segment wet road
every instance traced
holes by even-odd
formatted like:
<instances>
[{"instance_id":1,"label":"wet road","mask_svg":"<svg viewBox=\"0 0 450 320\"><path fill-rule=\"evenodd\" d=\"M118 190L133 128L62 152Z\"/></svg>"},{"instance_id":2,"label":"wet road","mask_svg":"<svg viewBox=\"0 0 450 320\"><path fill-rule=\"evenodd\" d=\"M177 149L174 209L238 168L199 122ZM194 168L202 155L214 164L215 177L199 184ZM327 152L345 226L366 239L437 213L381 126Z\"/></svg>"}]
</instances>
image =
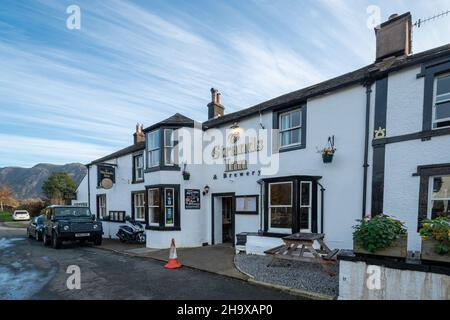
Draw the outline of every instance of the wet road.
<instances>
[{"instance_id":1,"label":"wet road","mask_svg":"<svg viewBox=\"0 0 450 320\"><path fill-rule=\"evenodd\" d=\"M129 257L88 246L68 243L60 250L44 247L42 243L25 237L25 229L10 229L0 226L0 299L178 299L193 299L197 300L220 299L294 299L294 297L279 291L264 288L221 276L185 268L174 270L164 269L162 262L141 258ZM79 266L81 273L81 289L68 290L66 283L71 274L66 273L67 268L72 265Z\"/></svg>"}]
</instances>

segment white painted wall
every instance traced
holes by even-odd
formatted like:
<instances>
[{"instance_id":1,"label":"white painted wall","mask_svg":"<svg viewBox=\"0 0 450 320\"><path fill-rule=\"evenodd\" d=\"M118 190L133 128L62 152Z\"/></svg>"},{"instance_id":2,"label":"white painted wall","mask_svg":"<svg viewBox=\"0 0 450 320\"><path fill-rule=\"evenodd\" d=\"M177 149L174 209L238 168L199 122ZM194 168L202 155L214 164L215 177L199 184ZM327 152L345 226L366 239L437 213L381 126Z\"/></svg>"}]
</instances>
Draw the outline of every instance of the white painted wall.
<instances>
[{"instance_id":1,"label":"white painted wall","mask_svg":"<svg viewBox=\"0 0 450 320\"><path fill-rule=\"evenodd\" d=\"M446 275L406 270L387 268L383 266L379 266L380 283L380 289L369 289L366 283L373 283L369 277L374 271L368 269L369 265L364 262L353 262L340 260L339 265L339 299L342 300L450 300L450 277Z\"/></svg>"},{"instance_id":2,"label":"white painted wall","mask_svg":"<svg viewBox=\"0 0 450 320\"><path fill-rule=\"evenodd\" d=\"M72 205L75 205L79 203L88 203L88 179L87 174L86 174L78 186L76 192L77 196L77 200L72 200Z\"/></svg>"}]
</instances>

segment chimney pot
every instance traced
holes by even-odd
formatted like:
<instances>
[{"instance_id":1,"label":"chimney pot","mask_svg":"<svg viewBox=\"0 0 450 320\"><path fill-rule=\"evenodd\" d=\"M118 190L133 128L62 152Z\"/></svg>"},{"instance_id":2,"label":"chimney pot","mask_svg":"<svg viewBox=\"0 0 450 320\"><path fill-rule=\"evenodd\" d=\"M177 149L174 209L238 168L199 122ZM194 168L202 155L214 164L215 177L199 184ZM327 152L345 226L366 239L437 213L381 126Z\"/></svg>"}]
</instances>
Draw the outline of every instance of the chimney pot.
<instances>
[{"instance_id":1,"label":"chimney pot","mask_svg":"<svg viewBox=\"0 0 450 320\"><path fill-rule=\"evenodd\" d=\"M224 108L221 104L221 98L220 100L221 95L217 89L213 88L211 88L211 102L207 105L208 109L208 119L211 119L219 117L224 115Z\"/></svg>"},{"instance_id":2,"label":"chimney pot","mask_svg":"<svg viewBox=\"0 0 450 320\"><path fill-rule=\"evenodd\" d=\"M145 135L143 131L143 124L139 124L139 122L136 126L136 130L134 134L133 133L134 140L134 144L137 144L145 141Z\"/></svg>"}]
</instances>

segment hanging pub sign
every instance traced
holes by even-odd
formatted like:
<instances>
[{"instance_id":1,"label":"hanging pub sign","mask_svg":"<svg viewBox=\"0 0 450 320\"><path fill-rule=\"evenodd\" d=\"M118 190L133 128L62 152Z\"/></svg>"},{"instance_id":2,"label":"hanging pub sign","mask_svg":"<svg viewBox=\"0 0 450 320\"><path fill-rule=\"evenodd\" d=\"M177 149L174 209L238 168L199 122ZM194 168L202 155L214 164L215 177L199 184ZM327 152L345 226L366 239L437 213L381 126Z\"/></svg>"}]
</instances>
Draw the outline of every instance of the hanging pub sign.
<instances>
[{"instance_id":1,"label":"hanging pub sign","mask_svg":"<svg viewBox=\"0 0 450 320\"><path fill-rule=\"evenodd\" d=\"M115 182L115 169L113 166L107 165L98 165L98 175L97 173L98 181L98 186L100 186L105 189L109 189L113 187L113 185Z\"/></svg>"},{"instance_id":2,"label":"hanging pub sign","mask_svg":"<svg viewBox=\"0 0 450 320\"><path fill-rule=\"evenodd\" d=\"M191 210L196 209L200 209L200 190L196 189L185 189L185 209Z\"/></svg>"}]
</instances>

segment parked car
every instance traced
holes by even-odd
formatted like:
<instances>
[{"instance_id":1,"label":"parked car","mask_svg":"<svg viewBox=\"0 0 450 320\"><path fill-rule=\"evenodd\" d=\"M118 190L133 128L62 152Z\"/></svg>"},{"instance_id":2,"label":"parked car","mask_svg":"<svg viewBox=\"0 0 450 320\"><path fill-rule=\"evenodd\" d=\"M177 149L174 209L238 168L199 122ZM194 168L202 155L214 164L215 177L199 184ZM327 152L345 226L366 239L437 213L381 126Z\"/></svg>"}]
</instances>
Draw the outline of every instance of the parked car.
<instances>
[{"instance_id":1,"label":"parked car","mask_svg":"<svg viewBox=\"0 0 450 320\"><path fill-rule=\"evenodd\" d=\"M53 248L57 249L61 247L63 241L74 241L76 240L82 242L89 241L94 243L94 245L101 245L103 232L101 222L95 220L95 216L91 214L90 209L86 207L66 206L50 206L44 209L44 226L43 239L44 245L52 245Z\"/></svg>"},{"instance_id":2,"label":"parked car","mask_svg":"<svg viewBox=\"0 0 450 320\"><path fill-rule=\"evenodd\" d=\"M30 216L28 212L29 211L23 210L15 210L12 217L14 221L26 221L30 220Z\"/></svg>"},{"instance_id":3,"label":"parked car","mask_svg":"<svg viewBox=\"0 0 450 320\"><path fill-rule=\"evenodd\" d=\"M34 238L38 241L42 241L43 236L44 224L44 217L45 216L41 215L31 219L29 226L27 228L27 234L29 238Z\"/></svg>"}]
</instances>

